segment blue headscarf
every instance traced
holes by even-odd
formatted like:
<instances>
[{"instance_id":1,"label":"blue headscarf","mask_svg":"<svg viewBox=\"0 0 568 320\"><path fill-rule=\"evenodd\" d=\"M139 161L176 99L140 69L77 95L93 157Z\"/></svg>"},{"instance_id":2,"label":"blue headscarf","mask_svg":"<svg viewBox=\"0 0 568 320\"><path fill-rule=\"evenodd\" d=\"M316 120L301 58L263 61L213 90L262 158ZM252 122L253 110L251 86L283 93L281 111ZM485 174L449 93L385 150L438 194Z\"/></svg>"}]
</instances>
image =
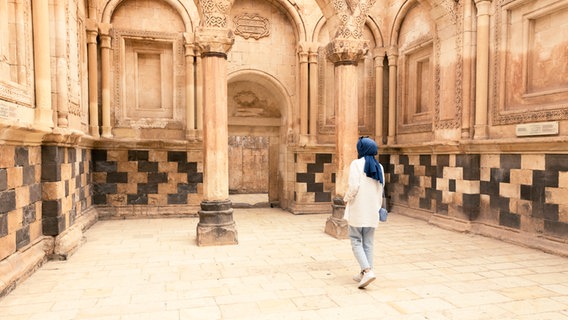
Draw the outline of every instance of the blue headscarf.
<instances>
[{"instance_id":1,"label":"blue headscarf","mask_svg":"<svg viewBox=\"0 0 568 320\"><path fill-rule=\"evenodd\" d=\"M371 138L363 137L358 140L357 146L358 158L364 157L365 159L364 171L368 177L378 180L384 185L382 170L378 162L374 157L378 152L378 148L376 143Z\"/></svg>"}]
</instances>

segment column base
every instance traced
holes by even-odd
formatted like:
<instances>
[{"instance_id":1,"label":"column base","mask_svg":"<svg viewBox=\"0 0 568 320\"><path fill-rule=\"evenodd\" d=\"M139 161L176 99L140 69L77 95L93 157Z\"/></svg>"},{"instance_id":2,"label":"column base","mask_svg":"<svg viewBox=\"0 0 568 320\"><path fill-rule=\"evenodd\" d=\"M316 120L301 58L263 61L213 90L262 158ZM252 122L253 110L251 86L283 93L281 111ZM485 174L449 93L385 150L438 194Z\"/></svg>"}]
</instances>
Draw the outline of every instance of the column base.
<instances>
[{"instance_id":1,"label":"column base","mask_svg":"<svg viewBox=\"0 0 568 320\"><path fill-rule=\"evenodd\" d=\"M348 239L348 223L344 218L345 204L341 198L334 198L332 206L332 216L327 219L325 229L325 233L326 233L338 239Z\"/></svg>"},{"instance_id":2,"label":"column base","mask_svg":"<svg viewBox=\"0 0 568 320\"><path fill-rule=\"evenodd\" d=\"M238 244L238 236L235 223L233 219L233 211L230 200L223 200L219 201L203 201L201 204L201 210L198 212L199 216L199 222L197 226L197 236L196 241L198 246L232 245Z\"/></svg>"},{"instance_id":3,"label":"column base","mask_svg":"<svg viewBox=\"0 0 568 320\"><path fill-rule=\"evenodd\" d=\"M474 128L474 139L479 140L489 139L487 138L489 137L488 130L489 132L489 127L486 125L475 125Z\"/></svg>"}]
</instances>

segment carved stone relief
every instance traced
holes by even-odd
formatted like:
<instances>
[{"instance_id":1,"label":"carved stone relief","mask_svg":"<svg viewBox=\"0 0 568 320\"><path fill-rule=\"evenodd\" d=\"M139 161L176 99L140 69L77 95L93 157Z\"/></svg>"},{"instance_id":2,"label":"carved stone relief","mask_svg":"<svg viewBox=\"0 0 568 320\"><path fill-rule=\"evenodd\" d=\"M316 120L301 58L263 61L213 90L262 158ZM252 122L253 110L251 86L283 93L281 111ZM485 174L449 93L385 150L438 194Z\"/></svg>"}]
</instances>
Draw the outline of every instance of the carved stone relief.
<instances>
[{"instance_id":1,"label":"carved stone relief","mask_svg":"<svg viewBox=\"0 0 568 320\"><path fill-rule=\"evenodd\" d=\"M257 40L263 37L268 37L270 34L270 23L268 19L261 16L257 14L252 14L244 13L234 17L234 33L246 39L253 38Z\"/></svg>"},{"instance_id":2,"label":"carved stone relief","mask_svg":"<svg viewBox=\"0 0 568 320\"><path fill-rule=\"evenodd\" d=\"M114 30L112 35L113 49L114 110L117 127L124 127L159 128L182 120L183 108L183 89L184 83L180 81L185 73L183 39L182 35L169 33L138 31Z\"/></svg>"},{"instance_id":3,"label":"carved stone relief","mask_svg":"<svg viewBox=\"0 0 568 320\"><path fill-rule=\"evenodd\" d=\"M25 0L11 1L5 0L0 0L0 5L7 9L0 11L0 30L6 30L0 38L0 80L0 99L11 103L28 107L32 107L34 98L33 85L33 63L31 11L31 0ZM15 15L9 14L8 6L15 6L14 11ZM10 50L11 47L16 50Z\"/></svg>"},{"instance_id":4,"label":"carved stone relief","mask_svg":"<svg viewBox=\"0 0 568 320\"><path fill-rule=\"evenodd\" d=\"M534 121L563 120L568 118L568 56L568 35L557 30L568 28L568 1L553 1L549 0L529 2L525 1L506 1L502 0L497 3L496 25L494 29L495 47L492 66L495 76L492 81L493 96L492 101L493 125L500 125L522 123Z\"/></svg>"}]
</instances>

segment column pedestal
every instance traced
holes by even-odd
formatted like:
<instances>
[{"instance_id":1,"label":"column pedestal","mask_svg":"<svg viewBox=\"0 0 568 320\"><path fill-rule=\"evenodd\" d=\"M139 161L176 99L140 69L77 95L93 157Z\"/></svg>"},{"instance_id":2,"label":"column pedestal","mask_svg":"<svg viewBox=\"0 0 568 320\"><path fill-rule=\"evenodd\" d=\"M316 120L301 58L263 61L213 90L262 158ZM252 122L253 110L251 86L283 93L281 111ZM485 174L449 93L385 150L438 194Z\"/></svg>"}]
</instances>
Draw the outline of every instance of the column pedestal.
<instances>
[{"instance_id":1,"label":"column pedestal","mask_svg":"<svg viewBox=\"0 0 568 320\"><path fill-rule=\"evenodd\" d=\"M343 219L345 210L345 204L341 198L334 198L332 206L332 215L327 219L324 232L338 239L348 239L348 227L347 220Z\"/></svg>"},{"instance_id":2,"label":"column pedestal","mask_svg":"<svg viewBox=\"0 0 568 320\"><path fill-rule=\"evenodd\" d=\"M238 241L236 225L233 219L233 212L231 200L222 200L220 201L203 201L201 204L201 210L198 212L199 216L199 222L197 226L197 245L200 246L223 245L233 245L238 244Z\"/></svg>"}]
</instances>

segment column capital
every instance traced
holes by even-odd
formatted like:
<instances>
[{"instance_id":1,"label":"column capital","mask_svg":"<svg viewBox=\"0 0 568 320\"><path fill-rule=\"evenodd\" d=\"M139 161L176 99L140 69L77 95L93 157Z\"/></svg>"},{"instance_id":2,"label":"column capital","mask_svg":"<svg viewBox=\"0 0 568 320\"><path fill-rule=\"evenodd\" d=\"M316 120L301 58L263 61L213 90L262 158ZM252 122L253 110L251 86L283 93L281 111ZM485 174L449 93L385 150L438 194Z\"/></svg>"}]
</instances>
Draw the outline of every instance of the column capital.
<instances>
[{"instance_id":1,"label":"column capital","mask_svg":"<svg viewBox=\"0 0 568 320\"><path fill-rule=\"evenodd\" d=\"M110 36L110 32L112 28L112 24L106 23L101 23L98 25L99 33L102 35Z\"/></svg>"},{"instance_id":2,"label":"column capital","mask_svg":"<svg viewBox=\"0 0 568 320\"><path fill-rule=\"evenodd\" d=\"M334 64L351 63L356 65L360 59L364 57L368 50L369 41L365 40L357 39L352 39L336 38L327 45L326 50L326 55Z\"/></svg>"},{"instance_id":3,"label":"column capital","mask_svg":"<svg viewBox=\"0 0 568 320\"><path fill-rule=\"evenodd\" d=\"M378 58L384 58L385 55L387 55L387 48L383 47L379 47L372 49L372 55L375 60Z\"/></svg>"},{"instance_id":4,"label":"column capital","mask_svg":"<svg viewBox=\"0 0 568 320\"><path fill-rule=\"evenodd\" d=\"M195 40L196 44L203 55L219 53L225 55L228 53L234 43L235 40L233 32L229 29L225 28L199 27L195 35Z\"/></svg>"},{"instance_id":5,"label":"column capital","mask_svg":"<svg viewBox=\"0 0 568 320\"><path fill-rule=\"evenodd\" d=\"M475 0L475 4L477 8L477 16L488 15L490 10L490 5L491 7L492 0Z\"/></svg>"}]
</instances>

